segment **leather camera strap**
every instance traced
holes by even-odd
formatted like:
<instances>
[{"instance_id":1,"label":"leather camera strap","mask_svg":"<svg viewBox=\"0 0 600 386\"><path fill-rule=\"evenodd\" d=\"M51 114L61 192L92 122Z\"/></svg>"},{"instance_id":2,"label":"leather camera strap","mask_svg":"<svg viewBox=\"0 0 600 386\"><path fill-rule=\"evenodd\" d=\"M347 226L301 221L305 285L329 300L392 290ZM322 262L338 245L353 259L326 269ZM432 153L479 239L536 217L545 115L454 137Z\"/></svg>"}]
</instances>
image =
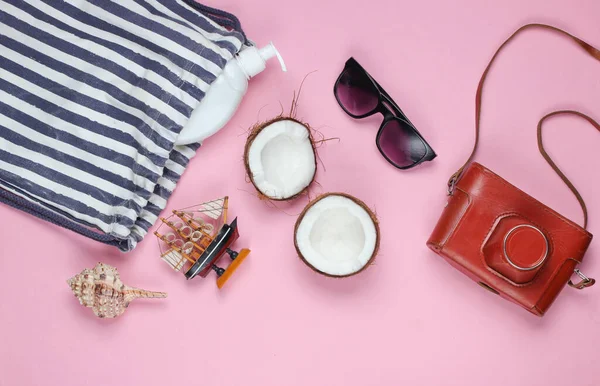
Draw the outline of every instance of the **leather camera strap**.
<instances>
[{"instance_id":1,"label":"leather camera strap","mask_svg":"<svg viewBox=\"0 0 600 386\"><path fill-rule=\"evenodd\" d=\"M582 208L584 216L584 223L583 227L587 229L588 219L588 211L584 200L578 191L572 183L560 169L545 150L542 139L542 126L544 121L549 118L558 115L572 115L580 117L586 120L600 132L600 124L588 116L580 112L571 110L558 110L550 113L544 116L538 123L537 134L539 151L548 163L575 195Z\"/></svg>"},{"instance_id":2,"label":"leather camera strap","mask_svg":"<svg viewBox=\"0 0 600 386\"><path fill-rule=\"evenodd\" d=\"M476 153L479 141L480 128L481 106L483 87L485 80L493 62L505 46L517 35L524 30L532 28L540 28L558 32L570 38L585 50L591 56L600 61L600 50L563 30L549 25L533 23L525 25L516 30L497 50L489 62L479 82L476 94L475 129L475 143L471 154L466 162L458 171L453 174L448 182L448 192L451 194L458 179L467 165L472 161ZM542 140L542 126L544 121L552 116L561 115L574 115L583 118L600 131L600 124L585 114L576 111L568 110L561 110L549 113L540 120L538 124L538 146L541 153L545 159L575 195L581 206L584 213L584 228L587 228L588 217L587 208L582 197L575 187L562 171L558 167L548 154L544 148Z\"/></svg>"}]
</instances>

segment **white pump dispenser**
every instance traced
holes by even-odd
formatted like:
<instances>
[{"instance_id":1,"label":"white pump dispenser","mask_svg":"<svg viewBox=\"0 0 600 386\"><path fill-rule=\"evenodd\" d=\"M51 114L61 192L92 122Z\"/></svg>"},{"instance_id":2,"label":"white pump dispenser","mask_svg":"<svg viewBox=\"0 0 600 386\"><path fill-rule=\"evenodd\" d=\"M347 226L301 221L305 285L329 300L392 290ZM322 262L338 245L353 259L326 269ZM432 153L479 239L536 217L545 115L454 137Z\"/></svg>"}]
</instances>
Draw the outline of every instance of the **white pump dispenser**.
<instances>
[{"instance_id":1,"label":"white pump dispenser","mask_svg":"<svg viewBox=\"0 0 600 386\"><path fill-rule=\"evenodd\" d=\"M237 56L228 62L223 71L212 84L200 104L193 112L188 122L179 135L176 141L176 145L184 145L196 142L200 142L214 134L218 131L231 119L248 88L248 80L264 70L268 59L277 57L283 71L287 71L285 64L281 56L273 44L269 44L259 50L254 46L248 47L239 52Z\"/></svg>"}]
</instances>

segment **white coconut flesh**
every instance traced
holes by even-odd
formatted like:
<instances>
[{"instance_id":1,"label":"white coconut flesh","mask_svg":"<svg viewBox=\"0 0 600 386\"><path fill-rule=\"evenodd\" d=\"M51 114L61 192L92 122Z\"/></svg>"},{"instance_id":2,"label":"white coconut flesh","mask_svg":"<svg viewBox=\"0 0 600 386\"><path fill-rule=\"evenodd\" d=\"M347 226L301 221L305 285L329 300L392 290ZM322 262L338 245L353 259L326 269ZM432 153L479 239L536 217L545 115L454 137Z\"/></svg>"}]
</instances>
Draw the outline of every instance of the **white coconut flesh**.
<instances>
[{"instance_id":1,"label":"white coconut flesh","mask_svg":"<svg viewBox=\"0 0 600 386\"><path fill-rule=\"evenodd\" d=\"M300 254L306 262L316 270L331 276L347 276L359 272L370 262L376 250L378 235L376 226L370 214L361 206L351 199L337 195L330 195L319 200L306 211L296 230L296 245Z\"/></svg>"},{"instance_id":2,"label":"white coconut flesh","mask_svg":"<svg viewBox=\"0 0 600 386\"><path fill-rule=\"evenodd\" d=\"M300 193L310 185L314 178L316 170L315 154L308 127L292 120L284 119L272 123L262 129L253 140L249 147L247 158L248 165L253 183L258 190L267 197L275 199L287 199Z\"/></svg>"}]
</instances>

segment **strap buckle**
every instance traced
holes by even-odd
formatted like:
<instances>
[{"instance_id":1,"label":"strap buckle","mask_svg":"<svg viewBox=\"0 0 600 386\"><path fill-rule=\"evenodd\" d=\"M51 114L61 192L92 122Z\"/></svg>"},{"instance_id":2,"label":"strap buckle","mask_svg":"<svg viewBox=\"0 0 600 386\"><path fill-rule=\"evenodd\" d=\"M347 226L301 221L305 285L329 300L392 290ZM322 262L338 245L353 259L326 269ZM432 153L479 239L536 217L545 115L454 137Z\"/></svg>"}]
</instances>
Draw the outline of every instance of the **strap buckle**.
<instances>
[{"instance_id":1,"label":"strap buckle","mask_svg":"<svg viewBox=\"0 0 600 386\"><path fill-rule=\"evenodd\" d=\"M589 278L585 275L578 269L575 269L574 272L575 273L580 277L581 281L577 283L573 283L570 279L568 283L571 287L581 290L587 287L589 287L595 284L595 279L591 278Z\"/></svg>"}]
</instances>

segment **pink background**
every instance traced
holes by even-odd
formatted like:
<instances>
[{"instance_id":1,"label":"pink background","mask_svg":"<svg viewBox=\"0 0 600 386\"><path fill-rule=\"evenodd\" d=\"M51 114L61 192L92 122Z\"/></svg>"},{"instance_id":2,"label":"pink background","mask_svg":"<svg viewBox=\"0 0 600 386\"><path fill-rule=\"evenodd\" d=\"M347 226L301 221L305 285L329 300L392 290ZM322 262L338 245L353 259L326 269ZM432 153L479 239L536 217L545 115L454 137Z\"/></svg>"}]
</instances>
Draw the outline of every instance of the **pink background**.
<instances>
[{"instance_id":1,"label":"pink background","mask_svg":"<svg viewBox=\"0 0 600 386\"><path fill-rule=\"evenodd\" d=\"M207 3L237 13L251 39L262 45L273 39L290 69L283 75L274 62L253 83L237 115L223 131L206 142L184 176L169 205L169 210L229 194L233 215L239 216L242 236L238 246L250 246L253 252L224 290L218 291L213 278L187 281L159 260L156 240L151 235L128 256L1 205L0 294L0 385L420 385L600 385L597 348L600 344L600 285L583 292L565 289L546 317L539 319L479 288L427 249L425 243L445 203L445 181L466 158L473 142L474 95L479 76L498 45L521 23L538 21L562 27L600 47L600 2L593 0L324 1L212 0ZM298 110L300 117L329 137L340 137L319 149L323 163L314 192L345 191L362 199L379 213L382 232L381 252L374 267L351 279L333 280L316 275L297 259L293 246L293 225L306 200L274 209L254 197L252 187L246 183L241 160L246 131L256 120L269 118L288 106L304 75L316 70L305 83ZM483 135L479 161L543 202L576 221L583 221L577 202L537 152L535 126L540 116L556 108L576 108L600 119L600 65L567 40L550 32L532 31L522 36L501 56L491 74L484 99ZM332 94L332 86L346 59L352 54L389 92L440 155L435 161L408 172L393 170L378 153L374 141L380 116L355 122L342 112ZM590 232L600 234L600 134L580 120L557 117L547 124L546 139L549 151L577 185L590 206ZM165 301L138 301L118 320L99 320L76 302L64 280L99 261L117 266L126 284L169 292ZM592 276L600 276L600 243L594 242L582 270Z\"/></svg>"}]
</instances>

